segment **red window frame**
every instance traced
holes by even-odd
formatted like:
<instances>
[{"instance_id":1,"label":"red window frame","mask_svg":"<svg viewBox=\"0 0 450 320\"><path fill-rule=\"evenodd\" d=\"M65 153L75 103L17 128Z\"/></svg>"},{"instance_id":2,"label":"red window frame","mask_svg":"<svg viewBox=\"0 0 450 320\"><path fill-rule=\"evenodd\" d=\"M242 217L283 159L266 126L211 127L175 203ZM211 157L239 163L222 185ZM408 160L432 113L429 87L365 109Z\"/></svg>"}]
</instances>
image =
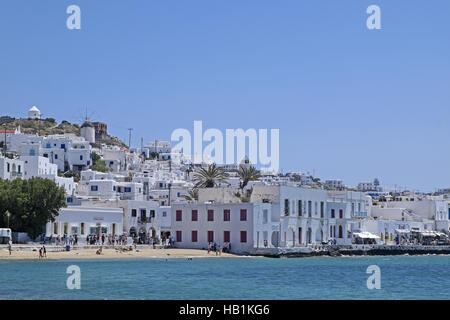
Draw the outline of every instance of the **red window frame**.
<instances>
[{"instance_id":1,"label":"red window frame","mask_svg":"<svg viewBox=\"0 0 450 320\"><path fill-rule=\"evenodd\" d=\"M214 221L214 210L211 210L211 209L207 211L207 220L210 221Z\"/></svg>"},{"instance_id":2,"label":"red window frame","mask_svg":"<svg viewBox=\"0 0 450 320\"><path fill-rule=\"evenodd\" d=\"M182 221L182 210L176 210L176 221Z\"/></svg>"},{"instance_id":3,"label":"red window frame","mask_svg":"<svg viewBox=\"0 0 450 320\"><path fill-rule=\"evenodd\" d=\"M182 231L178 230L177 232L176 230L176 242L182 242Z\"/></svg>"},{"instance_id":4,"label":"red window frame","mask_svg":"<svg viewBox=\"0 0 450 320\"><path fill-rule=\"evenodd\" d=\"M247 210L245 209L241 209L240 212L240 221L247 221Z\"/></svg>"},{"instance_id":5,"label":"red window frame","mask_svg":"<svg viewBox=\"0 0 450 320\"><path fill-rule=\"evenodd\" d=\"M224 242L230 242L230 237L231 239L230 235L230 231L224 231Z\"/></svg>"},{"instance_id":6,"label":"red window frame","mask_svg":"<svg viewBox=\"0 0 450 320\"><path fill-rule=\"evenodd\" d=\"M192 221L198 221L198 210L192 210Z\"/></svg>"},{"instance_id":7,"label":"red window frame","mask_svg":"<svg viewBox=\"0 0 450 320\"><path fill-rule=\"evenodd\" d=\"M191 238L192 242L198 242L198 232L196 230L192 230L191 234Z\"/></svg>"},{"instance_id":8,"label":"red window frame","mask_svg":"<svg viewBox=\"0 0 450 320\"><path fill-rule=\"evenodd\" d=\"M247 241L247 232L245 231L241 231L240 234L240 242L242 243L246 243Z\"/></svg>"},{"instance_id":9,"label":"red window frame","mask_svg":"<svg viewBox=\"0 0 450 320\"><path fill-rule=\"evenodd\" d=\"M230 221L231 219L231 211L228 209L224 209L224 221Z\"/></svg>"},{"instance_id":10,"label":"red window frame","mask_svg":"<svg viewBox=\"0 0 450 320\"><path fill-rule=\"evenodd\" d=\"M214 242L214 231L207 231L207 234L208 242Z\"/></svg>"}]
</instances>

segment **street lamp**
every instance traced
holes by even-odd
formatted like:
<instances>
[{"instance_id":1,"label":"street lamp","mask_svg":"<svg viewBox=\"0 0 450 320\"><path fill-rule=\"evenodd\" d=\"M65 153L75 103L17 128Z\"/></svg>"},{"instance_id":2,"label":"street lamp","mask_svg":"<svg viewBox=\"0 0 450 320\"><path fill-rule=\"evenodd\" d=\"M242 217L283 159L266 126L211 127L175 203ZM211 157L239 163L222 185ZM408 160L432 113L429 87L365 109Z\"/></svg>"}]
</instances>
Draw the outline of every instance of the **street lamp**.
<instances>
[{"instance_id":1,"label":"street lamp","mask_svg":"<svg viewBox=\"0 0 450 320\"><path fill-rule=\"evenodd\" d=\"M9 228L9 223L10 213L7 209L6 213L7 219L7 228Z\"/></svg>"}]
</instances>

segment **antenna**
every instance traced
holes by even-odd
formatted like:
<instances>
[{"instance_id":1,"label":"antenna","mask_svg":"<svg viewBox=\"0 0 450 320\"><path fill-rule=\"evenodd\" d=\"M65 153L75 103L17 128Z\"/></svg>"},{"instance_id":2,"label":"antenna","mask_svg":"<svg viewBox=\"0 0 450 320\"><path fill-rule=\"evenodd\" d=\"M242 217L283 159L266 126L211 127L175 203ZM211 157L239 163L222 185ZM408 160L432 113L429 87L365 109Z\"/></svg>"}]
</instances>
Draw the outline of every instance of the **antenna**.
<instances>
[{"instance_id":1,"label":"antenna","mask_svg":"<svg viewBox=\"0 0 450 320\"><path fill-rule=\"evenodd\" d=\"M128 128L129 134L129 142L128 147L130 150L131 146L131 131L134 129L132 128Z\"/></svg>"}]
</instances>

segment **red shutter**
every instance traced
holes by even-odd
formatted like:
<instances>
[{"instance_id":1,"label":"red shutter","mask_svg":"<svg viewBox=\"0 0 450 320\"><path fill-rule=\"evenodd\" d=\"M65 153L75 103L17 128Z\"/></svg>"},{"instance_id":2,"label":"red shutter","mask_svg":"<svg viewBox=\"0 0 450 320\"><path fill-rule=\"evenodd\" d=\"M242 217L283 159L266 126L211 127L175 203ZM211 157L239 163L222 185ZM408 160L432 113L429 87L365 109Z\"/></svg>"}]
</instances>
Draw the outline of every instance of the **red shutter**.
<instances>
[{"instance_id":1,"label":"red shutter","mask_svg":"<svg viewBox=\"0 0 450 320\"><path fill-rule=\"evenodd\" d=\"M214 221L214 210L208 210L208 221Z\"/></svg>"},{"instance_id":2,"label":"red shutter","mask_svg":"<svg viewBox=\"0 0 450 320\"><path fill-rule=\"evenodd\" d=\"M208 231L208 242L214 242L214 231Z\"/></svg>"},{"instance_id":3,"label":"red shutter","mask_svg":"<svg viewBox=\"0 0 450 320\"><path fill-rule=\"evenodd\" d=\"M176 241L178 242L182 242L182 231L176 231Z\"/></svg>"},{"instance_id":4,"label":"red shutter","mask_svg":"<svg viewBox=\"0 0 450 320\"><path fill-rule=\"evenodd\" d=\"M230 242L230 231L224 231L224 242Z\"/></svg>"},{"instance_id":5,"label":"red shutter","mask_svg":"<svg viewBox=\"0 0 450 320\"><path fill-rule=\"evenodd\" d=\"M243 221L247 221L247 210L245 209L241 209L240 214L240 220Z\"/></svg>"},{"instance_id":6,"label":"red shutter","mask_svg":"<svg viewBox=\"0 0 450 320\"><path fill-rule=\"evenodd\" d=\"M192 221L198 221L198 211L196 210L192 210Z\"/></svg>"},{"instance_id":7,"label":"red shutter","mask_svg":"<svg viewBox=\"0 0 450 320\"><path fill-rule=\"evenodd\" d=\"M198 239L197 235L197 231L192 231L192 242L197 242L197 237Z\"/></svg>"},{"instance_id":8,"label":"red shutter","mask_svg":"<svg viewBox=\"0 0 450 320\"><path fill-rule=\"evenodd\" d=\"M230 210L224 210L224 221L230 221Z\"/></svg>"},{"instance_id":9,"label":"red shutter","mask_svg":"<svg viewBox=\"0 0 450 320\"><path fill-rule=\"evenodd\" d=\"M176 221L182 221L182 212L181 210L177 210L176 213Z\"/></svg>"},{"instance_id":10,"label":"red shutter","mask_svg":"<svg viewBox=\"0 0 450 320\"><path fill-rule=\"evenodd\" d=\"M246 243L247 241L247 232L245 231L241 231L240 233L241 237L241 241L242 243Z\"/></svg>"}]
</instances>

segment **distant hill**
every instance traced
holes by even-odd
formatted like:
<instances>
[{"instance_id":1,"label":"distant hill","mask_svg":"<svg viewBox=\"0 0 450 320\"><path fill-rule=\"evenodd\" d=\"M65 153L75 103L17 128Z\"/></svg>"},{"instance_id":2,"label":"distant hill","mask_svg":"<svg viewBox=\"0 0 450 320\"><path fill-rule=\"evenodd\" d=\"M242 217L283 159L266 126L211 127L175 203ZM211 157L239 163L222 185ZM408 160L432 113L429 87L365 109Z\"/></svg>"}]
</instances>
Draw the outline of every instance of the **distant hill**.
<instances>
[{"instance_id":1,"label":"distant hill","mask_svg":"<svg viewBox=\"0 0 450 320\"><path fill-rule=\"evenodd\" d=\"M6 130L14 130L20 126L21 133L28 134L38 134L42 136L61 134L74 134L80 137L80 126L63 120L60 124L56 120L52 118L37 120L22 118L18 119L7 116L0 116L0 130L4 130L6 125ZM102 143L109 145L116 145L122 147L127 147L120 139L108 135L106 139L96 141L92 146L100 147Z\"/></svg>"}]
</instances>

